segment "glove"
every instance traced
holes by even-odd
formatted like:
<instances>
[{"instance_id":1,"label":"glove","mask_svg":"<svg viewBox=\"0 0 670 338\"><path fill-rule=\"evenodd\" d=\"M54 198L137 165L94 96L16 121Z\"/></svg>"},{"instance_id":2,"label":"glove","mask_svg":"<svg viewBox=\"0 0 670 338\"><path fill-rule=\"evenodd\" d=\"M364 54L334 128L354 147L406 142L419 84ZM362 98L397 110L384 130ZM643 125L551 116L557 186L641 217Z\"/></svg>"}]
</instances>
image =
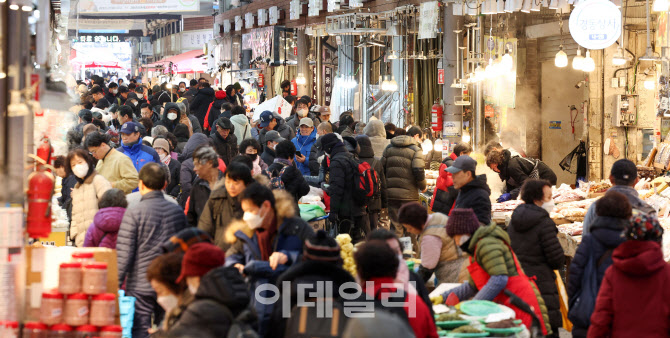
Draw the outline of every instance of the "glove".
<instances>
[{"instance_id":1,"label":"glove","mask_svg":"<svg viewBox=\"0 0 670 338\"><path fill-rule=\"evenodd\" d=\"M430 300L434 306L435 305L444 304L444 300L442 295L437 295L439 296L430 297Z\"/></svg>"},{"instance_id":2,"label":"glove","mask_svg":"<svg viewBox=\"0 0 670 338\"><path fill-rule=\"evenodd\" d=\"M459 297L454 293L453 292L449 294L445 303L448 306L454 306L461 302L460 301Z\"/></svg>"},{"instance_id":3,"label":"glove","mask_svg":"<svg viewBox=\"0 0 670 338\"><path fill-rule=\"evenodd\" d=\"M505 193L501 195L497 200L498 203L503 203L501 202L509 201L511 198L511 194L509 193Z\"/></svg>"}]
</instances>

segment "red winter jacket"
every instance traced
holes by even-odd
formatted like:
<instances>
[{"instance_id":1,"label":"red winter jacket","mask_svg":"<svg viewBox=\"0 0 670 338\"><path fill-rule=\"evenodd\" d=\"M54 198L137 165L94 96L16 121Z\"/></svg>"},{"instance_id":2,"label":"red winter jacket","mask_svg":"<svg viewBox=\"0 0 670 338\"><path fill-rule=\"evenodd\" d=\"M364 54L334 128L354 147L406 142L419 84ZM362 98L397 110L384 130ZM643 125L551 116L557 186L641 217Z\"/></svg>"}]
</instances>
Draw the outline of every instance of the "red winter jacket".
<instances>
[{"instance_id":1,"label":"red winter jacket","mask_svg":"<svg viewBox=\"0 0 670 338\"><path fill-rule=\"evenodd\" d=\"M651 241L645 241L627 240L613 251L613 264L606 272L598 296L588 333L588 337L670 337L670 266L663 259L663 254L659 244Z\"/></svg>"},{"instance_id":2,"label":"red winter jacket","mask_svg":"<svg viewBox=\"0 0 670 338\"><path fill-rule=\"evenodd\" d=\"M439 177L437 178L433 197L431 201L431 210L434 212L439 212L448 215L453 206L458 195L458 191L453 186L453 181L452 174L445 171L445 169L452 165L458 156L454 153L453 153L444 159L439 169Z\"/></svg>"},{"instance_id":3,"label":"red winter jacket","mask_svg":"<svg viewBox=\"0 0 670 338\"><path fill-rule=\"evenodd\" d=\"M431 337L438 337L436 326L429 309L423 300L414 293L410 293L405 290L406 298L404 310L408 315L408 319L416 338ZM393 296L397 289L393 287L384 287L383 289L381 285L395 283L394 278L375 278L369 282L374 282L374 290L364 290L367 294L376 295L379 290L382 289L380 295L383 299L385 294L386 297ZM415 311L410 311L410 306L415 304Z\"/></svg>"}]
</instances>

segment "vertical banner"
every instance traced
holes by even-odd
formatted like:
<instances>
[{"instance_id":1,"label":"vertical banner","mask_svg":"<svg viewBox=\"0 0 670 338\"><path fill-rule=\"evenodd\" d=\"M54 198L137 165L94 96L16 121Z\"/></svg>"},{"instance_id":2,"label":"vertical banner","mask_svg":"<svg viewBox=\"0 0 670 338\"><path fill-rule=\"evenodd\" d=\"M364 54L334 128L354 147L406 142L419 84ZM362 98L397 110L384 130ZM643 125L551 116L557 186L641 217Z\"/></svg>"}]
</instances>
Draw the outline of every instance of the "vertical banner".
<instances>
[{"instance_id":1,"label":"vertical banner","mask_svg":"<svg viewBox=\"0 0 670 338\"><path fill-rule=\"evenodd\" d=\"M332 92L333 80L333 67L330 67L326 66L324 70L324 105L326 106L330 106Z\"/></svg>"},{"instance_id":2,"label":"vertical banner","mask_svg":"<svg viewBox=\"0 0 670 338\"><path fill-rule=\"evenodd\" d=\"M319 102L317 102L317 93L318 87L316 75L316 66L310 66L310 67L312 71L312 87L313 85L312 92L312 100L315 104L319 104Z\"/></svg>"}]
</instances>

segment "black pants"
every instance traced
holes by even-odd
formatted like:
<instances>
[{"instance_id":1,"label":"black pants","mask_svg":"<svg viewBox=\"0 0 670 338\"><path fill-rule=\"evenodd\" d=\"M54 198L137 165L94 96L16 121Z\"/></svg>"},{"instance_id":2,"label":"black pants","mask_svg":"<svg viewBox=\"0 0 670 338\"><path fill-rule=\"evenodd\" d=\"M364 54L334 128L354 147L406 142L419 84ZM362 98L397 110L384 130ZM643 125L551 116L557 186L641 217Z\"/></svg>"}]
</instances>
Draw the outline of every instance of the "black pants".
<instances>
[{"instance_id":1,"label":"black pants","mask_svg":"<svg viewBox=\"0 0 670 338\"><path fill-rule=\"evenodd\" d=\"M339 229L339 233L349 233L352 239L352 243L356 243L364 240L366 235L370 233L370 223L368 214L363 214L365 215L359 216L351 217L340 220Z\"/></svg>"},{"instance_id":2,"label":"black pants","mask_svg":"<svg viewBox=\"0 0 670 338\"><path fill-rule=\"evenodd\" d=\"M164 311L162 307L158 305L156 299L157 297L155 293L137 293L130 291L126 291L127 296L131 296L136 298L135 305L135 312L133 321L132 336L134 338L144 338L149 337L148 329L152 328L152 315L153 317L153 322L157 324L161 322L164 316Z\"/></svg>"},{"instance_id":3,"label":"black pants","mask_svg":"<svg viewBox=\"0 0 670 338\"><path fill-rule=\"evenodd\" d=\"M370 212L368 213L369 219L369 223L370 231L373 231L378 228L379 224L379 212L377 211L375 212Z\"/></svg>"}]
</instances>

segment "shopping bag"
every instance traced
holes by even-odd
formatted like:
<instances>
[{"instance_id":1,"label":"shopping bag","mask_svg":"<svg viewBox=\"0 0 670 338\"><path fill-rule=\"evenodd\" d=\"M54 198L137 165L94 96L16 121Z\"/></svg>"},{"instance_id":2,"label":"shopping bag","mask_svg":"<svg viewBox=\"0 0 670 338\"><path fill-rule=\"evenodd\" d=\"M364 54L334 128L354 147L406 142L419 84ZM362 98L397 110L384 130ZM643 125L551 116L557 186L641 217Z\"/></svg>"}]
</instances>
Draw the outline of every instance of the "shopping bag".
<instances>
[{"instance_id":1,"label":"shopping bag","mask_svg":"<svg viewBox=\"0 0 670 338\"><path fill-rule=\"evenodd\" d=\"M563 328L569 332L571 332L573 326L571 322L568 318L568 298L565 286L559 273L558 270L553 270L556 276L555 281L559 295L560 307L562 318L563 324Z\"/></svg>"}]
</instances>

